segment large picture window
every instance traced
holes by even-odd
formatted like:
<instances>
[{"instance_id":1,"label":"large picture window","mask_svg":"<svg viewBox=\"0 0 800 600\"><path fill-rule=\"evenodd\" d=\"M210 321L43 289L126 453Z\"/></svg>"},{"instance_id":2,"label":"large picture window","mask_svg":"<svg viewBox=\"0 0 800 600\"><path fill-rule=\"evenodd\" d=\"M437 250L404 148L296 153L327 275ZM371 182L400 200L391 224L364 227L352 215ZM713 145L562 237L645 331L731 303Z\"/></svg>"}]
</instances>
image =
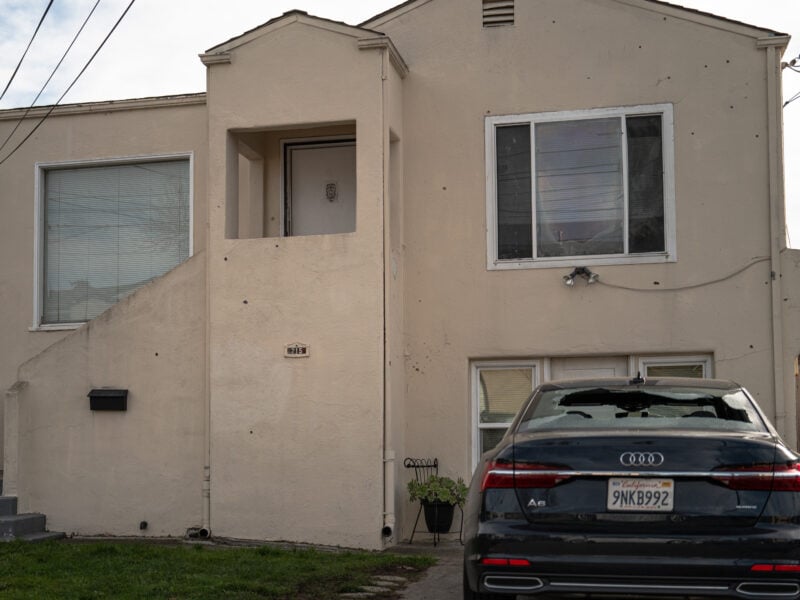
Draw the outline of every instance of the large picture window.
<instances>
[{"instance_id":1,"label":"large picture window","mask_svg":"<svg viewBox=\"0 0 800 600\"><path fill-rule=\"evenodd\" d=\"M643 107L492 117L487 119L489 250L489 268L505 268L554 265L580 257L582 264L610 264L616 262L649 262L674 260L674 201L672 189L672 112L669 104Z\"/></svg>"},{"instance_id":2,"label":"large picture window","mask_svg":"<svg viewBox=\"0 0 800 600\"><path fill-rule=\"evenodd\" d=\"M92 319L121 299L154 278L162 275L188 258L190 254L190 162L188 158L180 159L47 167L42 170L41 259L40 325L79 323Z\"/></svg>"}]
</instances>

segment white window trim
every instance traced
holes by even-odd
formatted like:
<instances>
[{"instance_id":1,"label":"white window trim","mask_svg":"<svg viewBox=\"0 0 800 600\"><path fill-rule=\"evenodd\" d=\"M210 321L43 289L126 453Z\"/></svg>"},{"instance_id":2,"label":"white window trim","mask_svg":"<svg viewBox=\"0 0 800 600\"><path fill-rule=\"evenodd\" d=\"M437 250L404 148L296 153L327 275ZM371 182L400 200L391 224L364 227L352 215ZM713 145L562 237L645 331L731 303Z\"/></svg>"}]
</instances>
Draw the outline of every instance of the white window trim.
<instances>
[{"instance_id":1,"label":"white window trim","mask_svg":"<svg viewBox=\"0 0 800 600\"><path fill-rule=\"evenodd\" d=\"M703 366L703 378L713 378L713 358L711 355L704 354L700 355L680 355L642 356L636 357L637 370L642 376L646 376L648 366L667 366L676 365L699 364Z\"/></svg>"},{"instance_id":2,"label":"white window trim","mask_svg":"<svg viewBox=\"0 0 800 600\"><path fill-rule=\"evenodd\" d=\"M496 270L543 268L573 266L578 263L582 266L593 266L623 264L663 263L677 261L675 215L674 138L673 104L655 104L609 108L493 116L485 118L486 205L487 233L487 270ZM517 124L549 122L629 116L662 113L662 152L664 172L664 220L665 252L618 255L598 255L501 260L497 256L497 205L496 140L495 131L498 126ZM532 186L532 198L533 210L532 219L534 249L536 245L535 232L535 186ZM626 200L625 207L625 219L628 211ZM627 198L627 182L623 181L625 186ZM532 175L535 181L535 167Z\"/></svg>"},{"instance_id":3,"label":"white window trim","mask_svg":"<svg viewBox=\"0 0 800 600\"><path fill-rule=\"evenodd\" d=\"M194 151L177 153L137 155L120 157L50 162L36 162L34 166L34 258L33 320L29 331L60 331L73 330L83 326L85 322L51 324L45 324L41 322L44 301L41 287L44 280L44 195L45 191L44 180L46 171L50 170L80 167L111 166L137 163L189 159L189 257L193 256L194 208Z\"/></svg>"},{"instance_id":4,"label":"white window trim","mask_svg":"<svg viewBox=\"0 0 800 600\"><path fill-rule=\"evenodd\" d=\"M542 382L542 360L488 360L472 362L470 371L471 383L471 437L472 441L471 448L471 454L472 472L478 466L480 458L480 429L507 429L507 424L497 423L481 425L480 420L480 410L479 371L491 369L498 370L520 368L532 368L532 390Z\"/></svg>"}]
</instances>

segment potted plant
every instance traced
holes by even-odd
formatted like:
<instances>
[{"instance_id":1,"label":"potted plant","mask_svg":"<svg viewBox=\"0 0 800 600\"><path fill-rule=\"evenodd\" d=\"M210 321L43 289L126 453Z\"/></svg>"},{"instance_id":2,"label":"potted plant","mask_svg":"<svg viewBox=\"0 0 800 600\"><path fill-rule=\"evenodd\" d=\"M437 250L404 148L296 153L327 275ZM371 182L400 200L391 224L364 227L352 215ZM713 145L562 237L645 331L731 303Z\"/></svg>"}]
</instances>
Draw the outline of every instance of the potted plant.
<instances>
[{"instance_id":1,"label":"potted plant","mask_svg":"<svg viewBox=\"0 0 800 600\"><path fill-rule=\"evenodd\" d=\"M433 533L445 533L449 531L452 523L455 505L463 506L467 493L467 487L461 477L456 480L443 476L433 475L427 481L421 482L412 479L408 484L408 490L412 501L420 500L425 512L425 520L429 531Z\"/></svg>"}]
</instances>

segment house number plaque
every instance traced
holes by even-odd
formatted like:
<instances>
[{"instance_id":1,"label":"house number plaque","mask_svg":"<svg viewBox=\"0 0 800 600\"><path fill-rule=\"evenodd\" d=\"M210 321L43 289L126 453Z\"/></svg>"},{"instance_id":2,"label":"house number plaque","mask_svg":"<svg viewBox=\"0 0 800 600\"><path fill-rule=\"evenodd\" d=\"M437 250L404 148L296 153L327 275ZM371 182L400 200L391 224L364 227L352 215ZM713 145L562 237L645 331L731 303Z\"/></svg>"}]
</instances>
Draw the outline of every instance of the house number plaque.
<instances>
[{"instance_id":1,"label":"house number plaque","mask_svg":"<svg viewBox=\"0 0 800 600\"><path fill-rule=\"evenodd\" d=\"M287 358L304 358L310 356L310 347L306 344L296 342L291 344L286 345L284 351L284 356Z\"/></svg>"}]
</instances>

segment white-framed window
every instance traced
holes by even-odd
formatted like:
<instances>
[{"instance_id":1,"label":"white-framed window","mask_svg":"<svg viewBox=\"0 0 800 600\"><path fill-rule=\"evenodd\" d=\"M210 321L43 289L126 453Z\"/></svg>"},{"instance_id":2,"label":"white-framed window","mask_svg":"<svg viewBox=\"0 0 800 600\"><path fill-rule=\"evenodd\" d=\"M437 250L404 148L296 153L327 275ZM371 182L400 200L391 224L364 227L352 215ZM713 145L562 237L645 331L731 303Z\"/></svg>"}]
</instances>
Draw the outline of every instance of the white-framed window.
<instances>
[{"instance_id":1,"label":"white-framed window","mask_svg":"<svg viewBox=\"0 0 800 600\"><path fill-rule=\"evenodd\" d=\"M711 355L676 355L674 356L642 356L637 358L638 371L644 378L675 377L686 377L709 378L713 377Z\"/></svg>"},{"instance_id":2,"label":"white-framed window","mask_svg":"<svg viewBox=\"0 0 800 600\"><path fill-rule=\"evenodd\" d=\"M478 465L481 454L493 448L500 441L517 412L535 387L544 382L565 378L635 377L638 373L647 378L672 377L714 377L713 368L714 362L712 354L679 354L622 355L538 357L526 359L504 360L478 360L471 363L472 445L472 469Z\"/></svg>"},{"instance_id":3,"label":"white-framed window","mask_svg":"<svg viewBox=\"0 0 800 600\"><path fill-rule=\"evenodd\" d=\"M95 317L127 295L186 260L192 253L192 154L176 155L62 163L37 164L36 238L35 329L60 328L74 326Z\"/></svg>"},{"instance_id":4,"label":"white-framed window","mask_svg":"<svg viewBox=\"0 0 800 600\"><path fill-rule=\"evenodd\" d=\"M581 265L627 263L670 262L676 260L673 135L673 112L671 103L641 106L487 117L485 123L487 178L487 257L489 269L504 269L561 266L579 261Z\"/></svg>"},{"instance_id":5,"label":"white-framed window","mask_svg":"<svg viewBox=\"0 0 800 600\"><path fill-rule=\"evenodd\" d=\"M481 454L493 448L501 439L519 409L539 382L541 368L538 361L524 360L513 360L509 361L486 361L472 363L472 391L473 421L476 425L473 429L473 464L476 465Z\"/></svg>"}]
</instances>

